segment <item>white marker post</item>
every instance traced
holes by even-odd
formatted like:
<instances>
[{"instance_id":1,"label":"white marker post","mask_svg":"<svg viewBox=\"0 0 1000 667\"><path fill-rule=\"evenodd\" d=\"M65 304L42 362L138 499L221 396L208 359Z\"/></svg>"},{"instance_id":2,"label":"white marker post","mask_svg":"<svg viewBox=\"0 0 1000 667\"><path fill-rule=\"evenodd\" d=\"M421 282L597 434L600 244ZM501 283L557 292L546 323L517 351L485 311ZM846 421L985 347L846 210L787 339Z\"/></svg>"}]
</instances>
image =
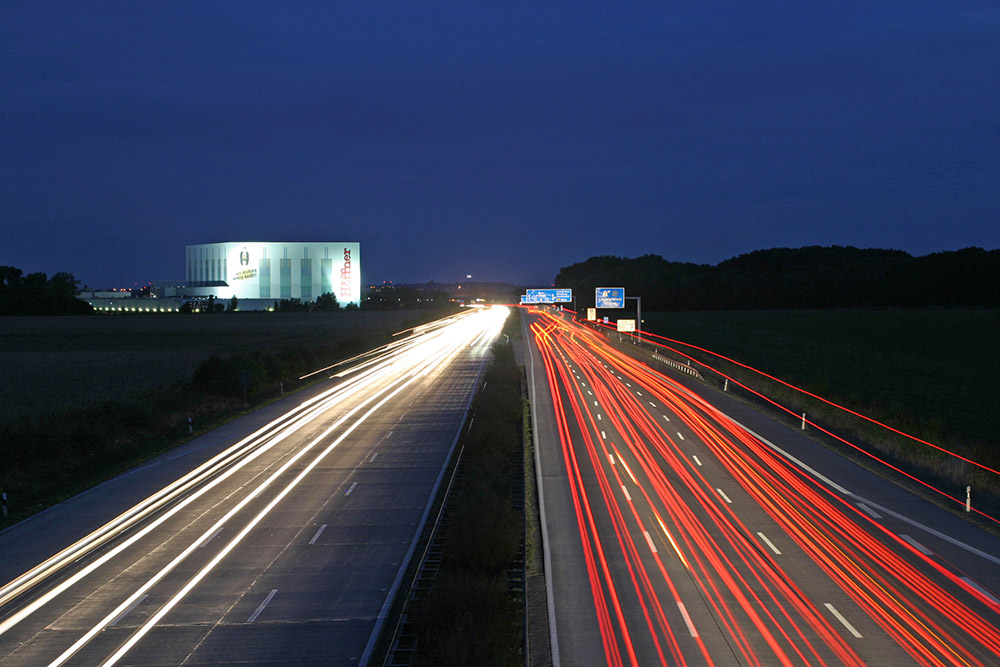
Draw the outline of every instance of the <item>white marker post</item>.
<instances>
[{"instance_id":1,"label":"white marker post","mask_svg":"<svg viewBox=\"0 0 1000 667\"><path fill-rule=\"evenodd\" d=\"M971 486L967 486L967 495L965 509L966 513L971 511ZM6 501L4 504L5 508L6 513ZM6 496L3 497L6 498Z\"/></svg>"},{"instance_id":2,"label":"white marker post","mask_svg":"<svg viewBox=\"0 0 1000 667\"><path fill-rule=\"evenodd\" d=\"M801 430L805 430L806 428L806 412L802 413L802 417Z\"/></svg>"}]
</instances>

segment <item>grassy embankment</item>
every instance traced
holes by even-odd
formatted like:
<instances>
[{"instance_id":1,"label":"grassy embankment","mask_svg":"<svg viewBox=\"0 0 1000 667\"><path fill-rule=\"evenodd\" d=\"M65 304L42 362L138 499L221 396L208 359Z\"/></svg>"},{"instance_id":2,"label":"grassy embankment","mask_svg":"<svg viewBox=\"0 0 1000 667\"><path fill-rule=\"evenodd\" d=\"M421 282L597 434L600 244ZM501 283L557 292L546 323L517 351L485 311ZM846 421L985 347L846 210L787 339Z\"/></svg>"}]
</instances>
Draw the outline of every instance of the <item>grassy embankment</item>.
<instances>
[{"instance_id":1,"label":"grassy embankment","mask_svg":"<svg viewBox=\"0 0 1000 667\"><path fill-rule=\"evenodd\" d=\"M1000 439L996 433L997 376L1000 371L1000 357L996 350L997 332L1000 328L1000 309L851 309L847 310L683 312L643 314L647 331L703 347L754 367L915 436L994 468L1000 467ZM996 516L1000 503L1000 481L993 475L797 393L750 372L697 351L677 347L781 403L856 442L868 443L906 469L956 497L965 498L965 485L972 485L974 504ZM706 377L719 384L718 376L709 373Z\"/></svg>"},{"instance_id":2,"label":"grassy embankment","mask_svg":"<svg viewBox=\"0 0 1000 667\"><path fill-rule=\"evenodd\" d=\"M412 604L406 613L418 636L413 665L456 666L513 666L523 664L523 598L509 589L507 577L508 566L519 557L524 533L524 508L518 500L524 453L521 370L515 363L512 344L501 341L493 345L495 358L470 409L465 429L458 443L463 452L454 488L446 505L449 521L443 536L444 549L441 565L429 596ZM510 317L504 331L511 337L521 329L517 314Z\"/></svg>"},{"instance_id":3,"label":"grassy embankment","mask_svg":"<svg viewBox=\"0 0 1000 667\"><path fill-rule=\"evenodd\" d=\"M0 342L0 370L5 380L0 386L0 489L9 494L10 518L1 527L47 507L189 439L188 418L192 418L194 436L213 427L307 384L298 380L299 376L384 343L397 331L441 316L440 311L368 312L336 313L242 313L207 315L138 315L71 317L4 317ZM247 371L246 403L239 371Z\"/></svg>"}]
</instances>

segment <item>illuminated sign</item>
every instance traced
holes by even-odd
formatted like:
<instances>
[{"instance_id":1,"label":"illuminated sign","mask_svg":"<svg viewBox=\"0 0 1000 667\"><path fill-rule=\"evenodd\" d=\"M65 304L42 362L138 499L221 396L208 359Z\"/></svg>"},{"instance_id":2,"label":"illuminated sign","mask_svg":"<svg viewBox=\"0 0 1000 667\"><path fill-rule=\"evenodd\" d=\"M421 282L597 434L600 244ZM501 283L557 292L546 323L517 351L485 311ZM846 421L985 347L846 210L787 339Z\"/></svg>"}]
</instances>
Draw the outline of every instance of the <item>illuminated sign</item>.
<instances>
[{"instance_id":1,"label":"illuminated sign","mask_svg":"<svg viewBox=\"0 0 1000 667\"><path fill-rule=\"evenodd\" d=\"M573 301L572 290L568 288L557 288L555 289L527 289L525 294L522 298L522 303L532 304L547 303L569 303Z\"/></svg>"},{"instance_id":2,"label":"illuminated sign","mask_svg":"<svg viewBox=\"0 0 1000 667\"><path fill-rule=\"evenodd\" d=\"M586 319L590 321L595 321L597 318L596 312L596 308L587 308L587 314Z\"/></svg>"},{"instance_id":3,"label":"illuminated sign","mask_svg":"<svg viewBox=\"0 0 1000 667\"><path fill-rule=\"evenodd\" d=\"M622 332L632 332L636 330L636 323L634 319L618 319L617 322L617 331Z\"/></svg>"},{"instance_id":4,"label":"illuminated sign","mask_svg":"<svg viewBox=\"0 0 1000 667\"><path fill-rule=\"evenodd\" d=\"M596 308L610 308L619 309L625 307L625 289L622 287L597 287L595 294L595 304Z\"/></svg>"},{"instance_id":5,"label":"illuminated sign","mask_svg":"<svg viewBox=\"0 0 1000 667\"><path fill-rule=\"evenodd\" d=\"M340 292L339 297L341 301L345 300L350 301L352 298L353 287L352 278L351 253L351 248L343 248L343 263L340 270Z\"/></svg>"}]
</instances>

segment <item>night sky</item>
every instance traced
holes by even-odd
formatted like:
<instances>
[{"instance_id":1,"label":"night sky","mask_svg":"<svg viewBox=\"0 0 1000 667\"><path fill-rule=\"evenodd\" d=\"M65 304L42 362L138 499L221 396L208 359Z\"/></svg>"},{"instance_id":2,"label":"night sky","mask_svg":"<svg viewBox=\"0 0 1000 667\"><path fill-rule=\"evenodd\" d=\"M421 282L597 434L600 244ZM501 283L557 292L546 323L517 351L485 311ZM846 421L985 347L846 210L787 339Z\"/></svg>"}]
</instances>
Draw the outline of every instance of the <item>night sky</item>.
<instances>
[{"instance_id":1,"label":"night sky","mask_svg":"<svg viewBox=\"0 0 1000 667\"><path fill-rule=\"evenodd\" d=\"M69 271L92 288L184 278L184 245L225 241L360 241L365 281L498 280L546 286L560 268L595 255L661 255L670 260L712 263L760 248L832 244L903 249L916 255L973 246L1000 247L1000 4L959 0L844 0L829 3L755 2L341 2L55 2L7 0L0 5L0 263L31 271Z\"/></svg>"}]
</instances>

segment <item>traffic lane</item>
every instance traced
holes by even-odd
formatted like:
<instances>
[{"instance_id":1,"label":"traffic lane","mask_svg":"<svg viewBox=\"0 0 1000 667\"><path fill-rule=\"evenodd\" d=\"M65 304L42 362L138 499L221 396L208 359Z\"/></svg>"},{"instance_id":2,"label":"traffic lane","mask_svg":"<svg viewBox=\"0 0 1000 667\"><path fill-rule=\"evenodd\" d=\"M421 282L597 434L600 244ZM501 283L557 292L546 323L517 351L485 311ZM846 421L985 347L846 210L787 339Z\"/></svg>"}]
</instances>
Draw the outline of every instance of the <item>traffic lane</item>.
<instances>
[{"instance_id":1,"label":"traffic lane","mask_svg":"<svg viewBox=\"0 0 1000 667\"><path fill-rule=\"evenodd\" d=\"M938 591L937 586L929 583L936 580L933 564L923 560L904 545L897 539L885 535L853 508L845 508L845 513L874 535L885 542L895 553L891 556L901 563L907 562L906 567L917 567L913 572L922 571L921 577L928 577L928 587ZM951 603L947 600L940 600L933 602L925 598L920 586L906 594L911 596L908 603L925 610L931 618L942 619L946 627L953 616L960 616L965 607L970 605L975 606L965 593L964 588L955 586L953 581L941 583L948 590L951 598L966 603L957 607L948 607ZM976 631L969 629L982 621L971 615L964 621L950 625L951 629L961 637L967 629L975 635ZM974 655L990 642L987 638L982 646L978 641L967 645ZM995 653L979 653L981 659L988 663L995 658ZM869 567L878 568L883 564L876 559L868 559ZM862 560L866 560L866 549L856 552ZM896 578L896 584L889 583L888 587L899 586L904 580ZM992 611L980 609L981 613L986 614L986 618L991 618ZM881 551L885 555L891 552ZM901 555L903 560L898 560Z\"/></svg>"},{"instance_id":2,"label":"traffic lane","mask_svg":"<svg viewBox=\"0 0 1000 667\"><path fill-rule=\"evenodd\" d=\"M680 506L693 509L699 515L694 525L706 527L713 541L712 549L719 549L720 564L750 582L757 580L764 589L745 592L757 599L758 593L763 597L753 604L763 605L763 612L779 619L788 613L785 607L790 601L767 593L772 584L763 584L762 573L749 567L745 557L745 551L775 550L763 531L748 531L744 520L736 530L735 543L731 525L727 537L717 525L719 512L712 513L700 511L707 504L736 503L741 519L747 514L757 519L772 535L783 534L759 507L748 497L744 499L734 490L734 501L719 488L732 485L732 480L720 470L722 482L710 483L705 493L696 496L688 484L672 473L677 470L677 461L662 460L661 464L654 463L652 468L657 471L664 470L681 497ZM656 515L666 515L670 524L677 513L663 506L658 510L654 507L664 499L653 493L648 494L641 489L653 486L652 480L645 476L650 469L638 456L641 450L651 444L636 438L634 433L625 433L614 430L616 406L613 410L605 410L601 424L606 425L608 441L631 442L629 446L621 445L615 449L615 458L625 456L627 460L620 462L629 475L619 475L618 480L629 505L648 507L649 517L641 522L654 534L663 529ZM852 606L847 598L806 558L792 559L792 568L783 568L783 576L794 581L813 582L818 580L827 583L822 591L816 586L807 586L809 600L831 600L839 605L834 610ZM639 377L630 382L617 375L611 378L611 370L606 370L606 377L589 376L599 395L602 383L631 385L630 389L620 397L625 401L633 401L633 408L654 411L649 416L649 421L660 426L660 409L655 409L647 399L649 390L644 391ZM685 604L694 621L693 626L697 628L714 628L719 622L709 611L709 606L701 604L705 581L697 586L683 587L681 583L677 584L681 599L696 600L694 604ZM867 651L869 656L895 660L895 664L908 664L910 660L888 641L882 641L882 651ZM761 638L762 633L750 633L750 638L745 640L748 652L765 656L771 647ZM719 599L728 608L741 608L736 594L743 595L744 591L725 590ZM731 657L722 635L718 635L710 650L713 656ZM815 628L806 632L807 640L822 651L823 640ZM753 626L746 614L758 612L751 607L750 611L742 610L736 614L737 625ZM673 554L667 539L674 540L660 534L665 561ZM669 575L677 582L683 582L691 578L679 570ZM780 633L787 631L793 634L798 630L794 627L772 626L772 631ZM679 525L671 525L671 532L680 537L688 530ZM811 611L815 617L826 606L815 602ZM725 588L721 571L719 580L712 583L712 588ZM801 574L790 575L796 564L806 566ZM689 553L688 558L693 560L704 557L706 553ZM594 364L591 369L606 369L602 364ZM688 440L697 446L698 440L690 436ZM820 623L819 631L830 631ZM675 423L682 421L675 414ZM874 643L868 642L867 647L872 648ZM633 417L642 419L632 412ZM784 624L791 624L786 618Z\"/></svg>"},{"instance_id":3,"label":"traffic lane","mask_svg":"<svg viewBox=\"0 0 1000 667\"><path fill-rule=\"evenodd\" d=\"M185 548L194 548L186 560L176 567L141 600L132 613L132 618L146 609L155 610L153 603L168 597L188 580L190 574L210 561L224 544L257 512L269 501L268 496L260 495L218 532L211 530L218 516L255 489L264 477L272 472L271 467L288 457L286 452L277 452L275 461L247 467L241 475L218 487L213 494L204 498L204 506L197 505L180 514L112 561L26 620L15 629L21 632L28 628L41 626L42 630L32 643L46 654L50 648L58 646L60 652L93 627L100 624L107 614L163 569ZM282 444L295 449L302 444L288 441ZM25 657L28 647L24 647L18 654ZM197 546L204 536L208 536L202 546ZM345 456L350 453L343 449L338 455ZM274 485L279 486L283 481L279 478ZM23 659L14 655L14 661Z\"/></svg>"},{"instance_id":4,"label":"traffic lane","mask_svg":"<svg viewBox=\"0 0 1000 667\"><path fill-rule=\"evenodd\" d=\"M636 392L637 395L640 395L638 394L640 393ZM832 612L834 610L831 609L830 611ZM899 650L897 649L896 649L897 651ZM824 606L825 606L825 605L824 604ZM870 645L870 644L869 643L869 645Z\"/></svg>"},{"instance_id":5,"label":"traffic lane","mask_svg":"<svg viewBox=\"0 0 1000 667\"><path fill-rule=\"evenodd\" d=\"M330 653L315 651L319 646L358 660L371 630L342 633L328 626L345 622L372 624L398 571L429 497L429 490L444 463L447 448L462 422L452 393L438 390L443 410L426 393L398 396L409 421L420 424L416 439L397 428L387 440L379 427L373 426L365 438L359 428L357 446L363 451L364 464L349 471L332 465L329 470L316 469L299 495L318 494L325 506L310 522L321 526L314 532L297 519L289 526L284 519L296 516L299 512L276 512L269 516L270 522L259 527L269 535L255 540L249 549L242 549L234 562L235 569L256 577L248 590L246 578L237 576L228 590L224 585L230 574L221 580L222 592L204 588L199 595L208 599L178 607L171 624L211 625L211 631L199 641L191 660L217 661L220 654L228 656L226 662L257 661L263 658L257 650L246 651L255 641L242 642L241 635L252 634L261 623L307 625L316 633L314 646L300 651L304 631L299 627L278 644L286 648L277 654L282 660L330 662ZM158 646L157 636L165 634L158 627L129 655L161 657L168 646ZM200 610L211 606L211 600L240 600L220 619L206 619ZM354 641L332 647L328 638L331 633ZM469 395L468 377L460 394ZM212 588L219 588L220 582L214 576L210 583ZM332 497L328 487L340 483ZM385 466L397 458L400 465ZM292 497L289 506L301 506ZM352 513L357 520L345 520Z\"/></svg>"},{"instance_id":6,"label":"traffic lane","mask_svg":"<svg viewBox=\"0 0 1000 667\"><path fill-rule=\"evenodd\" d=\"M586 372L570 363L574 374L565 377L563 388L573 391L580 413L570 422L571 440L578 444L579 477L593 511L591 528L595 542L603 543L602 562L607 564L607 573L598 585L605 592L599 596L612 623L614 630L607 635L611 650L620 654L616 657L632 664L691 659L698 661L706 649L718 657L720 664L736 664L724 637L715 633L706 639L694 630L687 604L699 604L701 597L670 552L655 546L657 531L654 518L643 512L641 494L635 491L643 481L629 482L632 476L616 473L623 462L613 464L606 457L616 456L602 446L599 452L589 445L616 436L614 431L607 435L603 428L608 418L601 419L600 405L592 406L593 394L581 378ZM632 496L625 486L633 483Z\"/></svg>"},{"instance_id":7,"label":"traffic lane","mask_svg":"<svg viewBox=\"0 0 1000 667\"><path fill-rule=\"evenodd\" d=\"M10 581L40 562L104 525L108 517L119 515L193 469L209 460L246 435L259 429L306 401L342 383L342 379L334 379L288 396L199 436L101 484L0 531L0 550L5 555L0 561L0 583Z\"/></svg>"},{"instance_id":8,"label":"traffic lane","mask_svg":"<svg viewBox=\"0 0 1000 667\"><path fill-rule=\"evenodd\" d=\"M167 509L147 521L148 527L132 529L127 535L135 534L126 540L135 543L129 548L127 542L116 548L114 543L107 545L103 552L93 553L76 562L78 566L96 567L100 560L115 557L116 568L107 563L76 585L100 586L101 577L112 575L119 570L127 572L135 571L130 565L136 560L170 556L189 546L191 542L207 536L202 531L212 524L218 516L249 495L260 491L262 483L271 473L272 468L286 459L293 453L303 453L309 438L303 438L300 430L281 442L269 438L268 445L272 449L258 448L253 454L256 458L242 458L238 467L229 468L224 475L214 477L210 482L191 490ZM86 572L77 573L68 571L57 574L64 580L72 573L75 577L85 576ZM11 605L5 605L8 622ZM122 535L115 542L126 541ZM260 503L260 498L250 501ZM72 600L72 594L65 599Z\"/></svg>"},{"instance_id":9,"label":"traffic lane","mask_svg":"<svg viewBox=\"0 0 1000 667\"><path fill-rule=\"evenodd\" d=\"M588 585L589 576L581 544L581 535L576 520L572 493L567 481L567 471L560 447L559 435L550 385L541 358L542 353L529 327L536 317L523 311L522 340L525 347L537 465L536 476L539 486L540 512L544 536L543 548L547 554L546 572L550 615L550 640L554 658L566 665L594 666L605 665L604 652L592 594Z\"/></svg>"},{"instance_id":10,"label":"traffic lane","mask_svg":"<svg viewBox=\"0 0 1000 667\"><path fill-rule=\"evenodd\" d=\"M833 483L831 487L868 515L894 533L909 535L932 550L935 555L982 587L994 598L1000 597L1000 537L963 520L960 507L950 511L897 485L886 475L847 459L809 437L809 433L770 418L739 398L737 393L717 391L694 379L662 369L670 378L714 405L735 420L814 471L822 471L822 477ZM656 362L650 362L650 368L656 368Z\"/></svg>"},{"instance_id":11,"label":"traffic lane","mask_svg":"<svg viewBox=\"0 0 1000 667\"><path fill-rule=\"evenodd\" d=\"M481 350L480 353L482 352Z\"/></svg>"},{"instance_id":12,"label":"traffic lane","mask_svg":"<svg viewBox=\"0 0 1000 667\"><path fill-rule=\"evenodd\" d=\"M7 532L5 545L14 556L5 564L19 563L12 571L25 572L33 562L22 558L53 555L62 545L66 535L81 537L79 526L93 529L98 521L114 514L104 513L110 511L124 512L129 509L122 503L135 501L132 512L145 504L155 491L147 487L141 488L142 498L136 498L140 486L128 482L142 480L163 481L163 489L176 487L174 480L181 478L182 474L175 476L169 470L174 462L185 461L182 473L189 473L190 460L185 454L199 453L211 449L212 461L216 461L215 455L224 450L230 458L233 451L246 452L254 448L246 445L245 433L239 432L228 438L217 438L208 445L222 444L219 448L198 445L194 448L185 446L114 480L38 516L19 524ZM315 398L296 401L296 408L267 423L265 427L251 431L259 436L261 431L275 432L287 428L288 423L300 420L302 414L315 409ZM324 397L324 404L348 392L355 383L353 379L316 392L317 397ZM98 498L112 502L95 505L93 501ZM219 430L223 433L232 432L232 424ZM125 488L121 488L116 482L125 482ZM201 470L207 464L203 463L195 468ZM58 521L53 525L52 520L58 517ZM170 476L163 480L164 472ZM8 544L16 539L18 544ZM266 438L256 437L260 442Z\"/></svg>"}]
</instances>

